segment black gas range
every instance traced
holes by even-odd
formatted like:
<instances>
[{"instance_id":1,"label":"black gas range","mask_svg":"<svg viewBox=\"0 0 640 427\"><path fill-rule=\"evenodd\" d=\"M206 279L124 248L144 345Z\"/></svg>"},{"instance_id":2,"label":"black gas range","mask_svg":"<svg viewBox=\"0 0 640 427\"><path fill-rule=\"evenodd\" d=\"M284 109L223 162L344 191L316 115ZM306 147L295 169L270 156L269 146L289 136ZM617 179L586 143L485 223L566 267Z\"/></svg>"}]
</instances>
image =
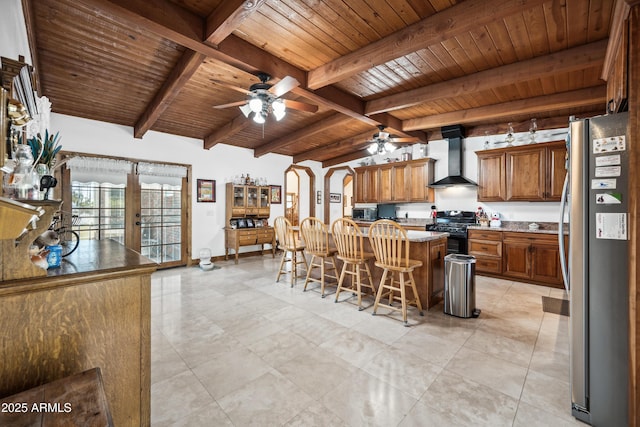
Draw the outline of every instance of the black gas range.
<instances>
[{"instance_id":1,"label":"black gas range","mask_svg":"<svg viewBox=\"0 0 640 427\"><path fill-rule=\"evenodd\" d=\"M475 216L475 212L467 211L447 210L449 211L438 211L436 214L435 224L426 225L426 231L432 231L445 232L449 233L447 253L452 253L467 254L468 250L467 237L467 227L471 225L475 225L476 220Z\"/></svg>"}]
</instances>

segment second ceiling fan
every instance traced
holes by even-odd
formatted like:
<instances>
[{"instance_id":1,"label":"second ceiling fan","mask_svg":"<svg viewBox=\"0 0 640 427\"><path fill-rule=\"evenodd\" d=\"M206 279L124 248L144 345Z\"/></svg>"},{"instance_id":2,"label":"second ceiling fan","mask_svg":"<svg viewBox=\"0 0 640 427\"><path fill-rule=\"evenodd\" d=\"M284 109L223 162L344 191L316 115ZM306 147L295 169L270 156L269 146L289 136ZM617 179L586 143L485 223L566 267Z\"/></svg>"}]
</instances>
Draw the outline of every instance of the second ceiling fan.
<instances>
[{"instance_id":1,"label":"second ceiling fan","mask_svg":"<svg viewBox=\"0 0 640 427\"><path fill-rule=\"evenodd\" d=\"M248 118L253 115L253 120L257 123L265 123L266 119L271 112L278 122L285 116L287 108L308 112L317 112L318 106L292 100L284 99L280 97L301 84L296 79L290 76L286 76L277 83L273 85L267 82L272 78L269 74L261 72L257 74L261 82L250 85L249 90L217 80L212 80L213 82L224 86L242 93L247 96L245 100L214 106L214 108L221 109L238 106L244 115Z\"/></svg>"},{"instance_id":2,"label":"second ceiling fan","mask_svg":"<svg viewBox=\"0 0 640 427\"><path fill-rule=\"evenodd\" d=\"M388 153L392 152L397 148L396 143L407 143L419 141L419 138L413 137L400 137L396 135L392 135L385 131L386 125L378 125L379 131L374 134L372 139L366 142L371 143L367 149L370 155Z\"/></svg>"}]
</instances>

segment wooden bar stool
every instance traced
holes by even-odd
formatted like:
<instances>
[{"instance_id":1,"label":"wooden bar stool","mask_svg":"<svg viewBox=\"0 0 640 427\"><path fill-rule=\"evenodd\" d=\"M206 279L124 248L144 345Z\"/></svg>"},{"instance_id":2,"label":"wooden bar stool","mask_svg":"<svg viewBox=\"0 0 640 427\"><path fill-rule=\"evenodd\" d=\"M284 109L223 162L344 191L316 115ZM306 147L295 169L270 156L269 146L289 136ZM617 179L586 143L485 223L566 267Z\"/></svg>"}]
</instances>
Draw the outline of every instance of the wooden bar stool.
<instances>
[{"instance_id":1,"label":"wooden bar stool","mask_svg":"<svg viewBox=\"0 0 640 427\"><path fill-rule=\"evenodd\" d=\"M304 219L301 223L300 228L301 236L304 241L306 250L312 257L309 265L303 291L306 291L309 282L316 282L320 283L320 292L323 299L325 296L325 289L326 283L325 278L334 278L336 287L338 281L335 257L337 249L330 247L327 226L320 220L314 217L310 217ZM320 268L320 278L318 279L311 276L314 268ZM333 275L327 273L327 270L333 271Z\"/></svg>"},{"instance_id":2,"label":"wooden bar stool","mask_svg":"<svg viewBox=\"0 0 640 427\"><path fill-rule=\"evenodd\" d=\"M335 302L338 303L340 292L343 290L350 292L358 297L357 302L359 311L368 307L362 307L362 286L371 289L371 295L375 296L376 292L373 282L371 272L369 268L368 261L374 258L374 253L364 252L363 239L362 233L358 225L354 221L344 218L340 218L333 222L332 227L332 236L337 248L338 252L337 258L341 260L343 264L337 288ZM362 282L361 273L363 272L362 265L364 269L368 283ZM345 279L346 275L350 275L349 286L345 286Z\"/></svg>"},{"instance_id":3,"label":"wooden bar stool","mask_svg":"<svg viewBox=\"0 0 640 427\"><path fill-rule=\"evenodd\" d=\"M422 317L423 313L413 274L413 269L422 266L422 261L409 259L409 253L410 243L405 229L392 220L378 220L372 224L369 230L369 238L376 258L375 265L384 271L377 292L373 310L374 316L379 305L394 310L401 310L405 326L409 326L407 320L407 305L415 305ZM408 301L405 288L409 288L413 293L413 298ZM379 303L382 297L388 297L388 304ZM392 305L393 301L401 301L401 308Z\"/></svg>"},{"instance_id":4,"label":"wooden bar stool","mask_svg":"<svg viewBox=\"0 0 640 427\"><path fill-rule=\"evenodd\" d=\"M304 254L305 244L296 237L291 225L290 221L283 216L278 216L274 222L274 226L278 243L278 248L282 250L283 252L276 281L278 282L282 274L287 274L286 263L291 261L291 287L293 287L298 277L298 264L303 264L308 272L308 265Z\"/></svg>"}]
</instances>

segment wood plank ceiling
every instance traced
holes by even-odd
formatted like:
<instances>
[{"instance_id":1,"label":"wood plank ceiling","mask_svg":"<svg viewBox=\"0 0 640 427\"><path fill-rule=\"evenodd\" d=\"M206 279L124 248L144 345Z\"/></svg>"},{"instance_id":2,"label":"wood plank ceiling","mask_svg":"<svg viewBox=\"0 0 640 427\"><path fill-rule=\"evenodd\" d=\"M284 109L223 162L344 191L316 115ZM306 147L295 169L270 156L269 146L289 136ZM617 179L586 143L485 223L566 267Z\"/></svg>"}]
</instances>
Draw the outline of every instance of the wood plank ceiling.
<instances>
[{"instance_id":1,"label":"wood plank ceiling","mask_svg":"<svg viewBox=\"0 0 640 427\"><path fill-rule=\"evenodd\" d=\"M312 158L328 166L366 156L365 149L378 124L386 125L392 134L417 137L423 142L440 137L440 126L461 123L467 127L469 135L506 133L507 122L513 122L516 131L526 131L530 119L536 117L540 128L565 127L569 115L604 114L606 93L601 74L615 0L208 0L23 0L36 54L34 58L42 93L51 99L54 112L131 126L137 138L152 130L202 139L205 150L221 143L253 149L256 157L272 152L292 156L295 162ZM245 100L246 96L225 85L247 88L258 81L259 70L273 75L272 83L291 75L301 84L282 97L319 106L317 113L288 110L285 118L277 123L271 115L263 126L255 123L236 108L217 109L213 106Z\"/></svg>"}]
</instances>

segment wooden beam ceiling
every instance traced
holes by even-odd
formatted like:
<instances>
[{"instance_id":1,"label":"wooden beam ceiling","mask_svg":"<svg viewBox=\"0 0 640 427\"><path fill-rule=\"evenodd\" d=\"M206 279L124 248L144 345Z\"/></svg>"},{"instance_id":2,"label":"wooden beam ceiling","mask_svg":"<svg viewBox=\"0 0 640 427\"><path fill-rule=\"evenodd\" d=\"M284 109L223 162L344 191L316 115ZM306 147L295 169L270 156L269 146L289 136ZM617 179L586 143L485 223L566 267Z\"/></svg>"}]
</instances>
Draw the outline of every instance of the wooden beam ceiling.
<instances>
[{"instance_id":1,"label":"wooden beam ceiling","mask_svg":"<svg viewBox=\"0 0 640 427\"><path fill-rule=\"evenodd\" d=\"M607 39L559 52L479 72L462 77L434 84L367 102L365 109L367 115L397 110L440 99L465 95L491 89L497 87L529 81L532 77L541 78L586 68L600 66L604 59L604 55L607 44Z\"/></svg>"},{"instance_id":2,"label":"wooden beam ceiling","mask_svg":"<svg viewBox=\"0 0 640 427\"><path fill-rule=\"evenodd\" d=\"M335 142L312 150L308 150L294 156L293 161L295 164L305 160L312 159L317 156L331 156L346 150L360 149L366 145L368 140L372 137L372 133L369 132L356 135L341 141Z\"/></svg>"},{"instance_id":3,"label":"wooden beam ceiling","mask_svg":"<svg viewBox=\"0 0 640 427\"><path fill-rule=\"evenodd\" d=\"M256 0L252 1L240 0L224 0L213 13L211 13L207 19L205 34L205 39L210 43L216 46L218 45L229 36L253 13L259 9L266 0Z\"/></svg>"},{"instance_id":4,"label":"wooden beam ceiling","mask_svg":"<svg viewBox=\"0 0 640 427\"><path fill-rule=\"evenodd\" d=\"M322 162L322 167L324 168L351 161L363 158L369 155L368 151L366 150L362 150L350 153L337 157L327 160Z\"/></svg>"},{"instance_id":5,"label":"wooden beam ceiling","mask_svg":"<svg viewBox=\"0 0 640 427\"><path fill-rule=\"evenodd\" d=\"M384 63L428 47L434 44L463 35L468 32L506 17L529 9L545 2L546 0L467 0L456 4L444 10L351 53L340 57L322 66L310 71L308 77L308 88L317 89L340 81Z\"/></svg>"},{"instance_id":6,"label":"wooden beam ceiling","mask_svg":"<svg viewBox=\"0 0 640 427\"><path fill-rule=\"evenodd\" d=\"M606 86L602 85L584 89L531 98L454 112L433 115L420 118L406 120L404 124L406 130L421 129L432 129L447 125L459 123L486 121L504 118L507 111L510 116L534 113L543 109L548 111L600 104L604 105L606 98Z\"/></svg>"}]
</instances>

